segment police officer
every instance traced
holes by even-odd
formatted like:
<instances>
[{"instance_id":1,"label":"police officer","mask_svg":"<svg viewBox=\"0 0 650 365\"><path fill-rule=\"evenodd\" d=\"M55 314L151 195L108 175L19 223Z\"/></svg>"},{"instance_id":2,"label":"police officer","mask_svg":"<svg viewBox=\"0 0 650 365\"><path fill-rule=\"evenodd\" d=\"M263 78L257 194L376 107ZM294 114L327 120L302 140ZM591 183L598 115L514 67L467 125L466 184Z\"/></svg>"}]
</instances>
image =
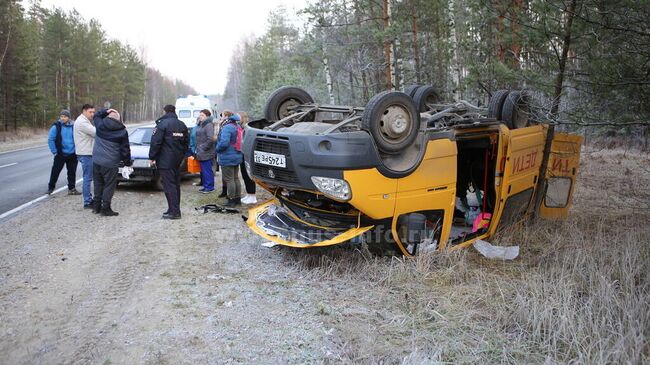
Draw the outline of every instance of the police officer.
<instances>
[{"instance_id":1,"label":"police officer","mask_svg":"<svg viewBox=\"0 0 650 365\"><path fill-rule=\"evenodd\" d=\"M183 122L179 120L175 112L175 106L171 105L166 105L163 109L165 114L156 121L156 127L153 131L149 153L149 158L156 166L162 181L163 188L168 205L168 209L162 216L163 219L181 219L180 204L180 166L187 150L189 146L189 135L187 127Z\"/></svg>"}]
</instances>

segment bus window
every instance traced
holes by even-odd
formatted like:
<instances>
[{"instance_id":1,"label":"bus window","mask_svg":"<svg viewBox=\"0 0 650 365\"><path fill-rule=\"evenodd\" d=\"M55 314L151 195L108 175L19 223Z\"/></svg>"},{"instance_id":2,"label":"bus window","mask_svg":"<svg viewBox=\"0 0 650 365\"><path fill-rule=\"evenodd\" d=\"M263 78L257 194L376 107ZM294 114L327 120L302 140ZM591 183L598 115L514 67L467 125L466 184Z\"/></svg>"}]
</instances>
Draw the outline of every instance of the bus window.
<instances>
[{"instance_id":1,"label":"bus window","mask_svg":"<svg viewBox=\"0 0 650 365\"><path fill-rule=\"evenodd\" d=\"M198 118L199 114L200 114L201 110L194 110L193 112L193 116L194 118Z\"/></svg>"},{"instance_id":2,"label":"bus window","mask_svg":"<svg viewBox=\"0 0 650 365\"><path fill-rule=\"evenodd\" d=\"M178 115L179 118L189 118L191 115L191 111L189 110L179 110Z\"/></svg>"}]
</instances>

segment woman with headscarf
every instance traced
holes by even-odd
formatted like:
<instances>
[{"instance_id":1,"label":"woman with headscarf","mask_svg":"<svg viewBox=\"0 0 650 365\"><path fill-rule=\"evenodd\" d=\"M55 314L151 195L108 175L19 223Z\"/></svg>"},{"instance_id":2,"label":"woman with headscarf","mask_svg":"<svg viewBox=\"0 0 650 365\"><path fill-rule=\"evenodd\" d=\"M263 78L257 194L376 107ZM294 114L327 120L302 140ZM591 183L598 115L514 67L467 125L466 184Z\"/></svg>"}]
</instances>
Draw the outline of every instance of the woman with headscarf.
<instances>
[{"instance_id":1,"label":"woman with headscarf","mask_svg":"<svg viewBox=\"0 0 650 365\"><path fill-rule=\"evenodd\" d=\"M204 108L199 114L199 123L196 127L196 158L199 162L201 166L201 180L204 186L199 191L203 193L209 193L214 191L214 181L213 162L215 155L215 143L213 139L214 129L213 118L210 111Z\"/></svg>"}]
</instances>

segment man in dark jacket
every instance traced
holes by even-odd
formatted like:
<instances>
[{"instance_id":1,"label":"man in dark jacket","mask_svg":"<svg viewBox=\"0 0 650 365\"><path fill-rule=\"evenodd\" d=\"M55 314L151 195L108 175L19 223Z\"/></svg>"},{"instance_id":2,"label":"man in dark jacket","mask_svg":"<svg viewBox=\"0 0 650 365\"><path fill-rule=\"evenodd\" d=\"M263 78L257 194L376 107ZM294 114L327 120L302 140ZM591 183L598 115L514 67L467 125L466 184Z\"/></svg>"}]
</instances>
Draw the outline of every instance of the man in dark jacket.
<instances>
[{"instance_id":1,"label":"man in dark jacket","mask_svg":"<svg viewBox=\"0 0 650 365\"><path fill-rule=\"evenodd\" d=\"M71 113L67 110L62 110L60 114L60 118L54 123L50 129L48 136L48 145L54 157L54 162L51 170L50 181L49 179L47 194L51 194L55 190L55 185L64 166L66 166L67 171L68 191L68 195L77 195L80 193L75 189L76 181L76 171L78 162L75 147L73 132L73 124L71 120Z\"/></svg>"},{"instance_id":2,"label":"man in dark jacket","mask_svg":"<svg viewBox=\"0 0 650 365\"><path fill-rule=\"evenodd\" d=\"M128 134L118 112L112 109L107 110L103 109L96 113L94 117L94 122L96 129L96 133L95 142L93 148L93 170L94 190L93 213L99 213L103 216L116 216L119 214L111 209L111 202L117 183L117 176L120 163L122 163L126 166L131 166L132 164Z\"/></svg>"},{"instance_id":3,"label":"man in dark jacket","mask_svg":"<svg viewBox=\"0 0 650 365\"><path fill-rule=\"evenodd\" d=\"M164 192L168 205L168 210L163 213L162 219L181 219L180 204L180 166L189 147L189 133L185 124L177 118L174 105L165 105L164 110L165 114L156 121L156 126L152 135L149 153L149 158L156 166L161 178Z\"/></svg>"}]
</instances>

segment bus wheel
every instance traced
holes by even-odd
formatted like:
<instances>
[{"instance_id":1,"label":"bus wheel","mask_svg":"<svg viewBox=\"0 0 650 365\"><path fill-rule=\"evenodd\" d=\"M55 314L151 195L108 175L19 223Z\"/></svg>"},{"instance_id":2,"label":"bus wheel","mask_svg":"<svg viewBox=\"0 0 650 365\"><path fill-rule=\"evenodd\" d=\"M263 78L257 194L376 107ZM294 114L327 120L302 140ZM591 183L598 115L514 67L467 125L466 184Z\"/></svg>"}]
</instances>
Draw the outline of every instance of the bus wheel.
<instances>
[{"instance_id":1,"label":"bus wheel","mask_svg":"<svg viewBox=\"0 0 650 365\"><path fill-rule=\"evenodd\" d=\"M493 93L489 101L488 106L488 117L496 119L498 121L502 121L502 112L504 103L510 91L508 90L499 90Z\"/></svg>"},{"instance_id":2,"label":"bus wheel","mask_svg":"<svg viewBox=\"0 0 650 365\"><path fill-rule=\"evenodd\" d=\"M275 121L280 120L292 114L293 114L295 107L304 104L310 104L314 102L312 96L305 90L297 87L285 86L274 91L267 99L264 109L264 117L269 121Z\"/></svg>"},{"instance_id":3,"label":"bus wheel","mask_svg":"<svg viewBox=\"0 0 650 365\"><path fill-rule=\"evenodd\" d=\"M419 112L425 112L429 110L428 105L435 104L440 102L440 98L438 93L433 86L428 85L426 86L422 86L418 88L414 92L413 97L416 106Z\"/></svg>"},{"instance_id":4,"label":"bus wheel","mask_svg":"<svg viewBox=\"0 0 650 365\"><path fill-rule=\"evenodd\" d=\"M362 115L362 128L371 134L377 146L381 152L392 154L400 152L412 144L418 135L420 122L420 117L413 99L403 92L385 91L374 96L367 104Z\"/></svg>"},{"instance_id":5,"label":"bus wheel","mask_svg":"<svg viewBox=\"0 0 650 365\"><path fill-rule=\"evenodd\" d=\"M411 84L413 85L409 85L404 88L404 93L408 95L413 98L417 89L423 85L417 84Z\"/></svg>"},{"instance_id":6,"label":"bus wheel","mask_svg":"<svg viewBox=\"0 0 650 365\"><path fill-rule=\"evenodd\" d=\"M528 95L522 91L511 91L503 104L502 115L502 119L510 129L514 129L523 128L529 126L530 122L529 118L530 112L528 104Z\"/></svg>"}]
</instances>

